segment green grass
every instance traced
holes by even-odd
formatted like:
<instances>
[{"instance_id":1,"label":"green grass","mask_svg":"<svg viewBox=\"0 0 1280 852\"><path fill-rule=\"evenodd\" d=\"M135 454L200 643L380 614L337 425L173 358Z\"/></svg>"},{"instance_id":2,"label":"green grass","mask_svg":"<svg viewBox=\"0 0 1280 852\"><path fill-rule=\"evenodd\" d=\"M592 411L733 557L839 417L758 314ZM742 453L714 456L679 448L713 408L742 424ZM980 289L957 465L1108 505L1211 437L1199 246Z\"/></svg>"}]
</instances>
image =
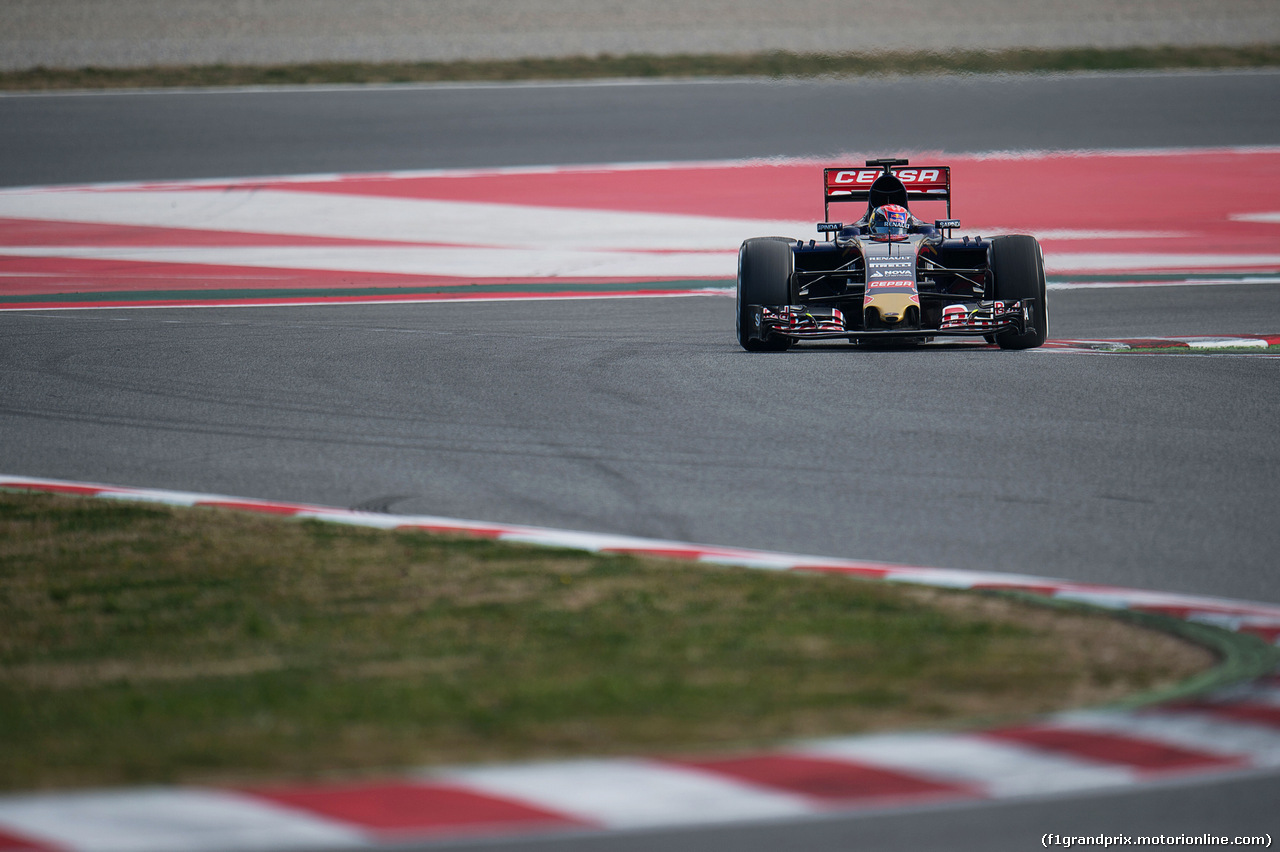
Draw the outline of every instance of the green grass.
<instances>
[{"instance_id":1,"label":"green grass","mask_svg":"<svg viewBox=\"0 0 1280 852\"><path fill-rule=\"evenodd\" d=\"M637 55L510 60L401 63L307 63L272 66L237 66L227 65L133 68L36 69L0 72L0 89L25 90L142 87L400 83L584 79L588 78L762 76L776 78L856 75L1017 72L1060 72L1108 70L1280 67L1280 45L1263 44L1243 47L1182 47L977 50L940 53L898 52L835 54L807 54L777 51L751 54Z\"/></svg>"},{"instance_id":2,"label":"green grass","mask_svg":"<svg viewBox=\"0 0 1280 852\"><path fill-rule=\"evenodd\" d=\"M0 789L18 789L356 774L402 767L501 759L724 748L794 737L1013 717L1107 700L1179 681L1211 665L1212 656L1197 647L1102 616L1063 613L997 598L857 581L843 576L780 574L349 527L219 510L0 492Z\"/></svg>"}]
</instances>

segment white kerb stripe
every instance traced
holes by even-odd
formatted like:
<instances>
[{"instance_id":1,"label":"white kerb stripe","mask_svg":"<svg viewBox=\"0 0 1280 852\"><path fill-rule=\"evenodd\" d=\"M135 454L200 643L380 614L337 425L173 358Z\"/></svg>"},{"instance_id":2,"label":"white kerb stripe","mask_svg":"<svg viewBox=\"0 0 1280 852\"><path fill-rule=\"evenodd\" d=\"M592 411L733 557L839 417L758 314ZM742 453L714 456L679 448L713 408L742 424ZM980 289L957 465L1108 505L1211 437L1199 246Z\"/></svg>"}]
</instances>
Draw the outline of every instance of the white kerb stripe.
<instances>
[{"instance_id":1,"label":"white kerb stripe","mask_svg":"<svg viewBox=\"0 0 1280 852\"><path fill-rule=\"evenodd\" d=\"M606 827L620 828L724 822L812 814L819 809L800 796L768 791L692 769L641 760L621 759L556 762L520 766L464 769L430 777L434 780L460 785L485 794L507 797L577 817Z\"/></svg>"},{"instance_id":2,"label":"white kerb stripe","mask_svg":"<svg viewBox=\"0 0 1280 852\"><path fill-rule=\"evenodd\" d=\"M667 277L726 278L734 276L737 249L733 245L716 252L640 252L511 248L507 246L447 247L384 246L380 247L321 246L309 247L73 247L0 247L0 256L58 258L314 271L337 271L408 275L468 277L473 279L519 277L543 278L566 277Z\"/></svg>"},{"instance_id":3,"label":"white kerb stripe","mask_svg":"<svg viewBox=\"0 0 1280 852\"><path fill-rule=\"evenodd\" d=\"M1098 253L1045 251L1045 269L1048 273L1119 271L1142 271L1200 269L1215 271L1233 267L1280 267L1280 254L1200 253L1193 254L1117 253Z\"/></svg>"},{"instance_id":4,"label":"white kerb stripe","mask_svg":"<svg viewBox=\"0 0 1280 852\"><path fill-rule=\"evenodd\" d=\"M249 797L223 791L188 789L146 789L133 791L55 794L0 798L0 827L11 828L21 835L80 852L231 852L235 850L287 849L335 849L367 844L367 838L355 829Z\"/></svg>"},{"instance_id":5,"label":"white kerb stripe","mask_svg":"<svg viewBox=\"0 0 1280 852\"><path fill-rule=\"evenodd\" d=\"M1268 348L1269 345L1265 339L1234 337L1190 337L1180 339L1193 349L1230 348Z\"/></svg>"},{"instance_id":6,"label":"white kerb stripe","mask_svg":"<svg viewBox=\"0 0 1280 852\"><path fill-rule=\"evenodd\" d=\"M1280 732L1263 725L1235 719L1220 718L1208 713L1170 709L1152 710L1136 713L1097 711L1084 711L1056 716L1048 723L1054 726L1127 736L1164 743L1171 746L1227 757L1245 758L1254 767L1280 767Z\"/></svg>"},{"instance_id":7,"label":"white kerb stripe","mask_svg":"<svg viewBox=\"0 0 1280 852\"><path fill-rule=\"evenodd\" d=\"M566 208L296 191L235 189L231 190L0 192L0 217L284 235L477 246L498 244L530 250L729 250L735 254L745 235L777 233L800 237L816 233L813 222L761 220L685 214Z\"/></svg>"},{"instance_id":8,"label":"white kerb stripe","mask_svg":"<svg viewBox=\"0 0 1280 852\"><path fill-rule=\"evenodd\" d=\"M1120 786L1135 783L1136 775L1128 769L1078 760L977 736L940 733L908 733L839 738L809 742L794 750L817 757L856 762L909 773L934 780L970 785L991 798L1001 798Z\"/></svg>"},{"instance_id":9,"label":"white kerb stripe","mask_svg":"<svg viewBox=\"0 0 1280 852\"><path fill-rule=\"evenodd\" d=\"M1280 707L1280 687L1264 687L1260 686L1246 693L1242 693L1250 701L1270 707Z\"/></svg>"},{"instance_id":10,"label":"white kerb stripe","mask_svg":"<svg viewBox=\"0 0 1280 852\"><path fill-rule=\"evenodd\" d=\"M1273 224L1280 224L1280 211L1270 211L1272 212L1242 213L1232 214L1228 217L1234 221L1238 221Z\"/></svg>"}]
</instances>

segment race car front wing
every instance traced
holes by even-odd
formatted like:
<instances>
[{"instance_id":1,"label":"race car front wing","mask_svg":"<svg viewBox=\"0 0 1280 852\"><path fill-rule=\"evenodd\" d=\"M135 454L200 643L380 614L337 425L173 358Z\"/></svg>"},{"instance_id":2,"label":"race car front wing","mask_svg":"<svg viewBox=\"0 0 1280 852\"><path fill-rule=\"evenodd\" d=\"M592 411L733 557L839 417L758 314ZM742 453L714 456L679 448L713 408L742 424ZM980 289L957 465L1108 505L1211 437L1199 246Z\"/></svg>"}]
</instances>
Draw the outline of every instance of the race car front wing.
<instances>
[{"instance_id":1,"label":"race car front wing","mask_svg":"<svg viewBox=\"0 0 1280 852\"><path fill-rule=\"evenodd\" d=\"M919 325L869 329L849 326L843 313L839 308L808 305L752 306L750 314L755 337L764 338L774 334L798 340L845 339L914 338L940 336L985 336L1012 329L1020 335L1033 327L1035 298L1012 301L996 301L984 300L951 304L943 308L941 323L935 327L924 327Z\"/></svg>"}]
</instances>

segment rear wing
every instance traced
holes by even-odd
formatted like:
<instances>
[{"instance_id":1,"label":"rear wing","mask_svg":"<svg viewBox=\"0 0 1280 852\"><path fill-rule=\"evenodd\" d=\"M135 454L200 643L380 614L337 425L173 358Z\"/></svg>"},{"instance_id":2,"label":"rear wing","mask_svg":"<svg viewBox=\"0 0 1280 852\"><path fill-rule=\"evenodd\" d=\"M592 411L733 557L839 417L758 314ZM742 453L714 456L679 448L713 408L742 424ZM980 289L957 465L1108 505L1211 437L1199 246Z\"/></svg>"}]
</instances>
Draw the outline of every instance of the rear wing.
<instances>
[{"instance_id":1,"label":"rear wing","mask_svg":"<svg viewBox=\"0 0 1280 852\"><path fill-rule=\"evenodd\" d=\"M824 218L830 223L830 203L835 202L859 201L865 203L869 201L871 185L886 169L869 165L866 167L834 167L824 169ZM906 160L900 160L904 167L889 169L906 186L908 200L944 200L947 205L947 219L951 218L950 166L906 167Z\"/></svg>"}]
</instances>

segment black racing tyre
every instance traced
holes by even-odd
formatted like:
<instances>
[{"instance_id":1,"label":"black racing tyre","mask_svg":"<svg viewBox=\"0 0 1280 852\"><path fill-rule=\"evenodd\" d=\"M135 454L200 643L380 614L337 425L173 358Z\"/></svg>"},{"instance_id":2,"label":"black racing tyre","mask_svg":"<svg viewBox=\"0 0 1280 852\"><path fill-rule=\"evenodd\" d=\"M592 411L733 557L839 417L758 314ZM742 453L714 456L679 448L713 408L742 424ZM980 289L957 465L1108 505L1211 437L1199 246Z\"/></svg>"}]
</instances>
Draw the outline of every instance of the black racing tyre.
<instances>
[{"instance_id":1,"label":"black racing tyre","mask_svg":"<svg viewBox=\"0 0 1280 852\"><path fill-rule=\"evenodd\" d=\"M790 283L794 268L794 256L791 246L794 240L783 237L760 237L746 240L740 247L737 286L737 334L740 345L748 351L784 351L792 345L792 339L774 335L761 339L750 337L750 306L771 306L791 304Z\"/></svg>"},{"instance_id":2,"label":"black racing tyre","mask_svg":"<svg viewBox=\"0 0 1280 852\"><path fill-rule=\"evenodd\" d=\"M1001 349L1027 349L1041 346L1048 337L1048 315L1045 278L1042 253L1037 240L1029 235L1011 235L992 238L990 252L990 264L994 286L991 298L999 300L1016 300L1030 298L1035 299L1030 328L1022 335L1011 329L995 334L995 341Z\"/></svg>"}]
</instances>

